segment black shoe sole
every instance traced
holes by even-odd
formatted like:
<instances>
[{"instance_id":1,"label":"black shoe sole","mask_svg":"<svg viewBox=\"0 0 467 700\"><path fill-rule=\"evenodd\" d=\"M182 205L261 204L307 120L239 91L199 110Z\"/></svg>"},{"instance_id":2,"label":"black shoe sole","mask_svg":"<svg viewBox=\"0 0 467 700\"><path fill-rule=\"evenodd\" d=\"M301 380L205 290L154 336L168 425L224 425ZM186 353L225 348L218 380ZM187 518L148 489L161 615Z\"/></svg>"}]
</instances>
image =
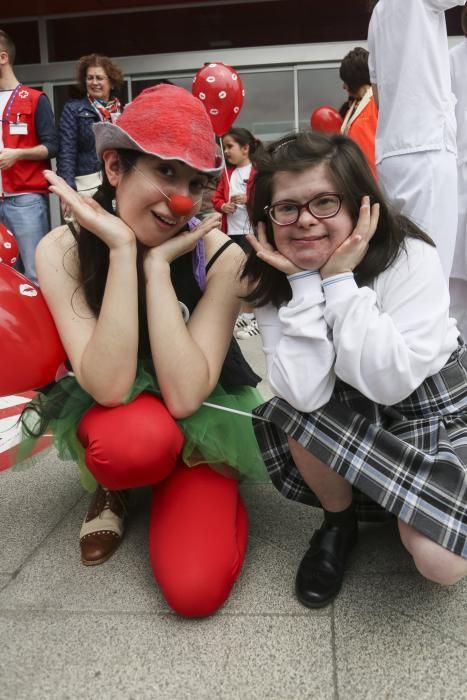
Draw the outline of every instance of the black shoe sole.
<instances>
[{"instance_id":1,"label":"black shoe sole","mask_svg":"<svg viewBox=\"0 0 467 700\"><path fill-rule=\"evenodd\" d=\"M310 609L320 609L326 607L332 603L336 599L341 589L340 587L338 590L325 600L320 602L313 602L308 600L301 597L297 590L295 592L296 597L299 602L304 606Z\"/></svg>"}]
</instances>

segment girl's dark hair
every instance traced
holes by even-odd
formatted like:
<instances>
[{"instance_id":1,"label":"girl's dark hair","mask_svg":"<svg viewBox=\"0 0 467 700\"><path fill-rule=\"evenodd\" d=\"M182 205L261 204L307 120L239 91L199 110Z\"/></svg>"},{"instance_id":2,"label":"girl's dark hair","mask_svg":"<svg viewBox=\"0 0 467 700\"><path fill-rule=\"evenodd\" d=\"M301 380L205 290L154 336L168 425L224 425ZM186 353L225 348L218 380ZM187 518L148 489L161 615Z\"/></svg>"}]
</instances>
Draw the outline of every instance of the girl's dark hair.
<instances>
[{"instance_id":1,"label":"girl's dark hair","mask_svg":"<svg viewBox=\"0 0 467 700\"><path fill-rule=\"evenodd\" d=\"M82 287L86 302L95 317L99 316L105 289L109 266L109 248L101 239L82 226L78 232L74 232L77 243L77 248L79 263L79 274L78 283ZM150 349L146 315L146 304L144 288L144 278L142 267L143 248L137 241L138 295L139 321L139 357L150 357ZM109 183L104 167L102 173L102 183L93 198L108 212L114 213L115 197L115 188ZM117 151L121 170L125 173L129 172L142 154L136 151L122 149Z\"/></svg>"},{"instance_id":2,"label":"girl's dark hair","mask_svg":"<svg viewBox=\"0 0 467 700\"><path fill-rule=\"evenodd\" d=\"M229 136L237 143L241 146L249 145L249 155L251 160L254 160L253 157L255 153L259 153L262 148L262 142L253 135L248 129L233 127L223 136Z\"/></svg>"},{"instance_id":3,"label":"girl's dark hair","mask_svg":"<svg viewBox=\"0 0 467 700\"><path fill-rule=\"evenodd\" d=\"M430 238L408 219L392 210L377 184L362 152L355 142L343 135L325 135L308 131L288 135L269 145L256 163L257 171L248 205L250 220L255 228L259 222L264 222L268 242L275 248L274 236L271 222L264 209L272 203L274 175L279 172L300 173L310 168L325 164L338 192L342 194L353 221L357 224L362 198L368 194L371 203L380 203L380 214L376 232L370 241L368 250L364 258L354 271L357 284L361 286L370 282L393 263L404 243L406 236L418 238L434 246ZM245 299L259 307L271 302L277 307L291 299L291 288L286 275L258 258L254 250L248 256L242 275L250 281L253 290Z\"/></svg>"},{"instance_id":4,"label":"girl's dark hair","mask_svg":"<svg viewBox=\"0 0 467 700\"><path fill-rule=\"evenodd\" d=\"M356 47L345 56L341 63L339 71L340 78L353 93L364 85L370 85L371 82L369 72L368 62L369 52L365 49L361 47Z\"/></svg>"}]
</instances>

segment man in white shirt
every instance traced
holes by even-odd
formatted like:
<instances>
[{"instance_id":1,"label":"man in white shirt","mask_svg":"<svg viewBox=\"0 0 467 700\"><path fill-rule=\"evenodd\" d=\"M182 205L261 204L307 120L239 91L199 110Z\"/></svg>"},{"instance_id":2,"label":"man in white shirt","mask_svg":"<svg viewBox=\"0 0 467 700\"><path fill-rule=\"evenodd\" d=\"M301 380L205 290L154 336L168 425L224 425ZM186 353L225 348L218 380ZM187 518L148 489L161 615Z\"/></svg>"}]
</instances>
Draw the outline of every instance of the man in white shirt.
<instances>
[{"instance_id":1,"label":"man in white shirt","mask_svg":"<svg viewBox=\"0 0 467 700\"><path fill-rule=\"evenodd\" d=\"M454 259L450 278L451 315L456 318L462 337L467 340L467 5L462 12L461 18L463 33L466 38L451 50L450 55L452 90L457 100L456 107L458 164L458 226Z\"/></svg>"},{"instance_id":2,"label":"man in white shirt","mask_svg":"<svg viewBox=\"0 0 467 700\"><path fill-rule=\"evenodd\" d=\"M457 226L456 124L450 76L445 10L465 4L465 0L379 0L373 10L368 35L370 76L379 105L379 118L376 139L376 162L380 184L396 208L417 223L436 243L446 279L448 280L453 260Z\"/></svg>"}]
</instances>

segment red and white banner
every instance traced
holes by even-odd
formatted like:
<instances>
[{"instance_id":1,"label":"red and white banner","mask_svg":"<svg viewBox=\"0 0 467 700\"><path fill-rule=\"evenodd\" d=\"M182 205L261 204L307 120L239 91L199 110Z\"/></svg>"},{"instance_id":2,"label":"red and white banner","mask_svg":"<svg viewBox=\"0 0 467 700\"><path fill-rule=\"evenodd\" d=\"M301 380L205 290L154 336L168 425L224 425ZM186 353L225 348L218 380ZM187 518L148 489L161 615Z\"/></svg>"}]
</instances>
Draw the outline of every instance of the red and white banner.
<instances>
[{"instance_id":1,"label":"red and white banner","mask_svg":"<svg viewBox=\"0 0 467 700\"><path fill-rule=\"evenodd\" d=\"M16 456L16 449L21 439L21 427L19 422L19 418L24 407L35 395L34 390L17 395L4 397L0 397L0 472L12 467L15 462ZM42 451L52 443L52 436L45 435L38 440L35 445L32 454L36 454Z\"/></svg>"}]
</instances>

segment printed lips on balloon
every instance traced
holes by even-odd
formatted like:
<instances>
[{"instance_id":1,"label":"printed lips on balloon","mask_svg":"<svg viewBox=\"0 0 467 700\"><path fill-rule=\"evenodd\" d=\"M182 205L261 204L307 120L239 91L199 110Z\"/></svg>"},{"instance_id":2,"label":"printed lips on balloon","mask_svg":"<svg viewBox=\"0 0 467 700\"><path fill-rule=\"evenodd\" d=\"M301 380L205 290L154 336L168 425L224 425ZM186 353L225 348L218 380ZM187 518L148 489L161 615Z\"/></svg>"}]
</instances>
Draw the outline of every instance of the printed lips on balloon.
<instances>
[{"instance_id":1,"label":"printed lips on balloon","mask_svg":"<svg viewBox=\"0 0 467 700\"><path fill-rule=\"evenodd\" d=\"M245 93L241 79L237 72L229 66L222 63L209 63L199 70L193 79L192 94L203 102L211 121L213 129L217 136L221 136L229 130L237 117L242 107Z\"/></svg>"},{"instance_id":2,"label":"printed lips on balloon","mask_svg":"<svg viewBox=\"0 0 467 700\"><path fill-rule=\"evenodd\" d=\"M18 246L15 238L11 232L2 224L0 224L0 262L10 266L12 266L16 263L18 256Z\"/></svg>"},{"instance_id":3,"label":"printed lips on balloon","mask_svg":"<svg viewBox=\"0 0 467 700\"><path fill-rule=\"evenodd\" d=\"M0 375L0 396L16 394L46 385L55 379L57 371L66 359L66 355L47 305L39 289L25 277L6 265L0 263L0 344L1 352Z\"/></svg>"}]
</instances>

